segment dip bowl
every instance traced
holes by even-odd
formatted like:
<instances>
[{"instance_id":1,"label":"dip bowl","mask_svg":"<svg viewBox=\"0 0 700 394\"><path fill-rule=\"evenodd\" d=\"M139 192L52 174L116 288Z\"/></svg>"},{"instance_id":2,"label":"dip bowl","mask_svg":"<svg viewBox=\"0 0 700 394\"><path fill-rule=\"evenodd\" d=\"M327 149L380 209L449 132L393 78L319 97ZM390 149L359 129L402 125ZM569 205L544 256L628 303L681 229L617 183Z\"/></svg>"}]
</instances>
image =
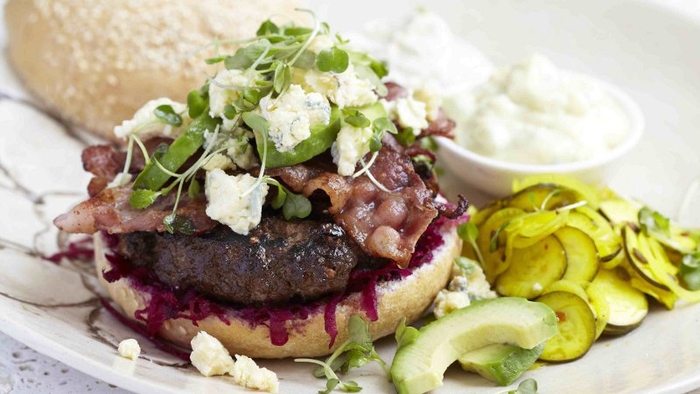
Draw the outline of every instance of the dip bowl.
<instances>
[{"instance_id":1,"label":"dip bowl","mask_svg":"<svg viewBox=\"0 0 700 394\"><path fill-rule=\"evenodd\" d=\"M644 127L644 118L641 110L635 101L616 86L597 80L602 86L606 93L618 102L629 118L631 127L624 141L611 150L604 152L597 156L586 160L567 163L549 164L522 164L507 162L487 157L476 153L450 139L442 137L436 138L439 147L438 156L438 165L442 165L455 177L471 187L494 197L501 197L511 193L513 181L530 175L543 174L563 174L579 180L585 183L595 185L605 183L612 169L619 165L626 154L630 152L641 139Z\"/></svg>"}]
</instances>

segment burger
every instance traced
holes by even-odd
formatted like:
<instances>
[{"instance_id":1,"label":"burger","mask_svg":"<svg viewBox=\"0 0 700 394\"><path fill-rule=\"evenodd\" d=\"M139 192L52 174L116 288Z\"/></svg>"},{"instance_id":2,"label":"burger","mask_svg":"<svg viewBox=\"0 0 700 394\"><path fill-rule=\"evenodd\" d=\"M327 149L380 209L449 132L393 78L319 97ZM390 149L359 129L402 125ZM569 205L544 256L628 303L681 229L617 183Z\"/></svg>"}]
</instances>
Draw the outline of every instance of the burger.
<instances>
[{"instance_id":1,"label":"burger","mask_svg":"<svg viewBox=\"0 0 700 394\"><path fill-rule=\"evenodd\" d=\"M206 60L216 69L202 87L191 91L185 104L162 98L151 101L113 131L127 146L123 150L112 145L89 146L82 153L84 168L94 175L87 188L90 197L53 221L64 232L93 234L97 275L124 317L139 324L147 334L184 346L202 329L220 340L230 352L265 358L316 356L330 353L348 337L347 322L352 313L365 317L373 339L392 333L404 318L410 323L420 317L449 279L453 262L462 247L455 227L465 216L466 200L450 203L440 196L433 168L435 157L429 148L431 135L451 136L454 123L445 117L432 95L381 81L388 74L385 65L364 53L353 51L341 37L331 34L327 25L316 21L311 28L268 21L235 53Z\"/></svg>"}]
</instances>

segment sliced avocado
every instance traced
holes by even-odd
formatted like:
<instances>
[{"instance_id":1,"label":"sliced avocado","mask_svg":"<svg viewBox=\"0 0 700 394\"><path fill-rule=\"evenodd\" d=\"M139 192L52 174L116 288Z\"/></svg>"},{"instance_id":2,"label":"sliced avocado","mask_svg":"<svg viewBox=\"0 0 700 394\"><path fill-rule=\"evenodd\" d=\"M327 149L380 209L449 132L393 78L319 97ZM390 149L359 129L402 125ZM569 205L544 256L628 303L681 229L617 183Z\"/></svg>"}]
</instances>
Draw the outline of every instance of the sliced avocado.
<instances>
[{"instance_id":1,"label":"sliced avocado","mask_svg":"<svg viewBox=\"0 0 700 394\"><path fill-rule=\"evenodd\" d=\"M361 112L365 117L371 121L373 121L379 118L387 117L387 113L383 105L378 101L373 103L362 107L357 107L353 108Z\"/></svg>"},{"instance_id":2,"label":"sliced avocado","mask_svg":"<svg viewBox=\"0 0 700 394\"><path fill-rule=\"evenodd\" d=\"M475 302L469 306L455 311L421 328L415 341L399 348L394 358L390 373L398 393L424 393L442 385L443 375L448 366L461 356L469 352L493 344L509 344L531 350L557 333L557 319L551 308L541 303L528 301L522 298L504 297Z\"/></svg>"},{"instance_id":3,"label":"sliced avocado","mask_svg":"<svg viewBox=\"0 0 700 394\"><path fill-rule=\"evenodd\" d=\"M306 161L324 152L330 148L335 140L341 127L341 112L337 107L333 107L331 113L329 124L315 124L310 127L311 136L297 144L293 149L283 152L278 151L271 139L267 139L267 149L266 164L268 168L274 168L295 165ZM257 148L259 156L263 158L263 151L264 147L262 138L265 138L259 133L255 133Z\"/></svg>"},{"instance_id":4,"label":"sliced avocado","mask_svg":"<svg viewBox=\"0 0 700 394\"><path fill-rule=\"evenodd\" d=\"M524 372L531 367L541 354L544 347L544 342L531 349L525 349L514 345L498 344L489 345L479 349L466 353L459 358L459 362L464 370L477 373L483 377L496 383L501 386L505 386L510 384Z\"/></svg>"}]
</instances>

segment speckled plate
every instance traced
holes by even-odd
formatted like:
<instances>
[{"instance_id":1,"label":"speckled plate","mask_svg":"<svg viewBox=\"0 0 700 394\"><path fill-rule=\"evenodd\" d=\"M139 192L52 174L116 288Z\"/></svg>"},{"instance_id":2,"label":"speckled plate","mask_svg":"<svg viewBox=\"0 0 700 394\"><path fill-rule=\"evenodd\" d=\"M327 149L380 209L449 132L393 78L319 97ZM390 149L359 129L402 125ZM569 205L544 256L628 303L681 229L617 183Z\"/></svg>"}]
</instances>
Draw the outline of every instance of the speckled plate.
<instances>
[{"instance_id":1,"label":"speckled plate","mask_svg":"<svg viewBox=\"0 0 700 394\"><path fill-rule=\"evenodd\" d=\"M34 106L2 58L0 62L0 315L0 330L39 351L112 384L138 392L187 392L244 391L226 378L205 378L179 360L161 352L119 324L101 308L91 264L78 262L58 266L39 257L53 252L65 242L51 225L51 219L82 198L88 178L82 171L78 156L87 139L59 123ZM612 188L638 198L673 217L689 185L700 175L700 81L697 77L700 59L697 43L700 33L700 20L649 2L609 1L546 1L457 0L434 2L430 7L444 16L458 34L476 44L497 64L515 61L535 51L543 53L562 66L596 76L621 86L640 104L646 116L647 132L638 148L613 175ZM571 363L545 366L524 375L536 379L543 393L685 392L700 387L700 305L679 305L673 312L655 308L639 329L624 337L599 341L583 359ZM362 20L399 17L411 2L383 2L358 0L351 2L316 3L321 14L339 30L353 29ZM312 378L309 367L286 360L260 363L279 374L282 392L313 392L323 387L323 382ZM484 380L451 367L440 392L494 393L504 391ZM350 375L370 392L394 392L378 368L371 365ZM116 356L115 346L120 340L135 335L145 348L140 359L134 363ZM461 192L477 203L485 198L457 184L448 173L443 180L450 193ZM700 225L700 212L691 210L680 218L685 224ZM393 349L390 339L378 343L381 353L390 360Z\"/></svg>"}]
</instances>

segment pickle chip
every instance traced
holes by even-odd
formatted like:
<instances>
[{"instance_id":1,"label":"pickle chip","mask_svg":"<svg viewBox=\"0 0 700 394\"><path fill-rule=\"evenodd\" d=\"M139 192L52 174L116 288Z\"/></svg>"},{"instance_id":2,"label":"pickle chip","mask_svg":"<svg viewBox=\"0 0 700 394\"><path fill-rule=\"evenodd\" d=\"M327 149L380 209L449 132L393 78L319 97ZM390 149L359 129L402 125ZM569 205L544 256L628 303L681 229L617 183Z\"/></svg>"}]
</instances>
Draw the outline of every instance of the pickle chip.
<instances>
[{"instance_id":1,"label":"pickle chip","mask_svg":"<svg viewBox=\"0 0 700 394\"><path fill-rule=\"evenodd\" d=\"M595 317L587 302L573 293L556 291L544 295L538 298L537 301L546 304L554 311L557 318L558 333L547 341L540 357L541 360L558 362L574 360L581 357L590 349L596 338Z\"/></svg>"}]
</instances>

